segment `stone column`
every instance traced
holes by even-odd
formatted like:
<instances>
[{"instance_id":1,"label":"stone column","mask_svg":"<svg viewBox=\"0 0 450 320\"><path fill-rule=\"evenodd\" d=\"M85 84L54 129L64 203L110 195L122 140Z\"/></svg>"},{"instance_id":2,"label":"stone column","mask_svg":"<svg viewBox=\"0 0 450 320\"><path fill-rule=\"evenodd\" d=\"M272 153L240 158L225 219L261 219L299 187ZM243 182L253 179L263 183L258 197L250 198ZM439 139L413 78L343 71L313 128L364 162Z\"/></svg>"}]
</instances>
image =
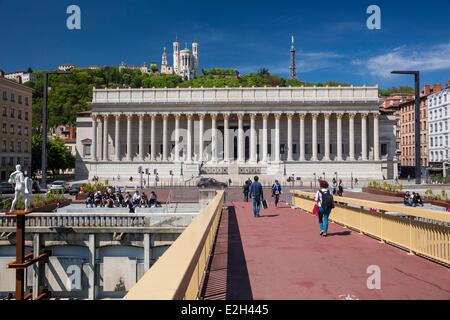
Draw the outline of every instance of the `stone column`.
<instances>
[{"instance_id":1,"label":"stone column","mask_svg":"<svg viewBox=\"0 0 450 320\"><path fill-rule=\"evenodd\" d=\"M368 114L366 113L362 113L361 116L361 160L367 160L367 118Z\"/></svg>"},{"instance_id":2,"label":"stone column","mask_svg":"<svg viewBox=\"0 0 450 320\"><path fill-rule=\"evenodd\" d=\"M229 149L230 145L229 132L229 113L225 113L223 114L224 122L224 162L226 163L230 162L230 160L229 153L230 155Z\"/></svg>"},{"instance_id":3,"label":"stone column","mask_svg":"<svg viewBox=\"0 0 450 320\"><path fill-rule=\"evenodd\" d=\"M156 116L155 114L151 114L151 156L150 154L151 161L155 161L156 159L156 138L155 134L156 130Z\"/></svg>"},{"instance_id":4,"label":"stone column","mask_svg":"<svg viewBox=\"0 0 450 320\"><path fill-rule=\"evenodd\" d=\"M239 113L238 116L238 161L239 163L243 163L245 162L245 158L244 145L245 145L244 136L243 121L244 115L243 113Z\"/></svg>"},{"instance_id":5,"label":"stone column","mask_svg":"<svg viewBox=\"0 0 450 320\"><path fill-rule=\"evenodd\" d=\"M262 160L263 162L267 162L268 160L268 121L269 113L263 113L262 118L263 116L263 128L262 132L263 136L262 147L262 156L263 154Z\"/></svg>"},{"instance_id":6,"label":"stone column","mask_svg":"<svg viewBox=\"0 0 450 320\"><path fill-rule=\"evenodd\" d=\"M42 262L38 262L33 265L32 270L33 279L32 282L32 288L33 299L36 299L38 297L40 290L40 286L41 280L40 282L41 269L43 265L43 263ZM33 233L33 256L36 257L40 255L41 248L41 244L40 233Z\"/></svg>"},{"instance_id":7,"label":"stone column","mask_svg":"<svg viewBox=\"0 0 450 320\"><path fill-rule=\"evenodd\" d=\"M211 162L216 163L217 163L218 159L217 147L217 114L215 113L213 113L209 116L211 116Z\"/></svg>"},{"instance_id":8,"label":"stone column","mask_svg":"<svg viewBox=\"0 0 450 320\"><path fill-rule=\"evenodd\" d=\"M331 113L324 113L324 145L325 143L324 150L324 156L322 160L327 161L331 160L330 159L330 128L329 130L330 125L330 121Z\"/></svg>"},{"instance_id":9,"label":"stone column","mask_svg":"<svg viewBox=\"0 0 450 320\"><path fill-rule=\"evenodd\" d=\"M305 113L301 113L299 114L300 122L300 128L299 147L299 153L300 153L299 157L299 161L305 161L305 118L306 114Z\"/></svg>"},{"instance_id":10,"label":"stone column","mask_svg":"<svg viewBox=\"0 0 450 320\"><path fill-rule=\"evenodd\" d=\"M350 161L354 161L355 159L355 144L354 125L354 119L356 114L352 113L349 113L349 155L348 160Z\"/></svg>"},{"instance_id":11,"label":"stone column","mask_svg":"<svg viewBox=\"0 0 450 320\"><path fill-rule=\"evenodd\" d=\"M187 163L191 163L192 159L192 124L193 114L187 114L186 118L187 120L187 152L186 161Z\"/></svg>"},{"instance_id":12,"label":"stone column","mask_svg":"<svg viewBox=\"0 0 450 320\"><path fill-rule=\"evenodd\" d=\"M280 123L281 113L276 113L274 114L275 118L275 135L274 158L274 162L278 163L279 161L280 163Z\"/></svg>"},{"instance_id":13,"label":"stone column","mask_svg":"<svg viewBox=\"0 0 450 320\"><path fill-rule=\"evenodd\" d=\"M373 115L374 119L374 160L376 161L380 160L379 147L379 115L378 113L374 113Z\"/></svg>"},{"instance_id":14,"label":"stone column","mask_svg":"<svg viewBox=\"0 0 450 320\"><path fill-rule=\"evenodd\" d=\"M336 114L337 122L337 154L335 160L338 161L342 161L342 121L343 113L338 113Z\"/></svg>"},{"instance_id":15,"label":"stone column","mask_svg":"<svg viewBox=\"0 0 450 320\"><path fill-rule=\"evenodd\" d=\"M168 162L167 149L167 135L168 127L167 129L168 124L168 120L169 114L163 114L163 146L162 161L166 162L167 160Z\"/></svg>"},{"instance_id":16,"label":"stone column","mask_svg":"<svg viewBox=\"0 0 450 320\"><path fill-rule=\"evenodd\" d=\"M109 147L108 130L109 116L107 115L105 115L104 120L104 128L103 126L104 131L103 138L104 139L103 146L103 160L108 161L109 159Z\"/></svg>"},{"instance_id":17,"label":"stone column","mask_svg":"<svg viewBox=\"0 0 450 320\"><path fill-rule=\"evenodd\" d=\"M120 146L120 121L121 115L115 115L115 161L120 161L120 151L121 153Z\"/></svg>"},{"instance_id":18,"label":"stone column","mask_svg":"<svg viewBox=\"0 0 450 320\"><path fill-rule=\"evenodd\" d=\"M204 121L205 115L204 113L200 113L199 115L198 113L199 119L199 162L202 162L203 160L203 152L204 138Z\"/></svg>"},{"instance_id":19,"label":"stone column","mask_svg":"<svg viewBox=\"0 0 450 320\"><path fill-rule=\"evenodd\" d=\"M256 118L256 114L250 114L250 127L251 125L250 132L250 162L252 163L256 163L257 161L257 154L256 150L257 148L256 129L255 122Z\"/></svg>"},{"instance_id":20,"label":"stone column","mask_svg":"<svg viewBox=\"0 0 450 320\"><path fill-rule=\"evenodd\" d=\"M317 161L318 159L317 140L317 121L318 115L317 113L313 113L311 114L312 120L312 154L311 161Z\"/></svg>"},{"instance_id":21,"label":"stone column","mask_svg":"<svg viewBox=\"0 0 450 320\"><path fill-rule=\"evenodd\" d=\"M144 160L145 153L144 148L144 123L145 115L139 115L139 160L142 161Z\"/></svg>"},{"instance_id":22,"label":"stone column","mask_svg":"<svg viewBox=\"0 0 450 320\"><path fill-rule=\"evenodd\" d=\"M148 271L151 265L152 251L153 246L154 248L154 234L144 233L143 237L144 245L144 271Z\"/></svg>"},{"instance_id":23,"label":"stone column","mask_svg":"<svg viewBox=\"0 0 450 320\"><path fill-rule=\"evenodd\" d=\"M96 263L96 243L95 234L90 232L89 237L89 245L88 243L90 257L89 258L89 267L90 271L88 277L88 299L91 300L95 300L96 296L96 267L95 269Z\"/></svg>"},{"instance_id":24,"label":"stone column","mask_svg":"<svg viewBox=\"0 0 450 320\"><path fill-rule=\"evenodd\" d=\"M92 118L92 138L91 157L93 161L97 161L98 157L97 156L97 129L98 127L97 116L93 115Z\"/></svg>"},{"instance_id":25,"label":"stone column","mask_svg":"<svg viewBox=\"0 0 450 320\"><path fill-rule=\"evenodd\" d=\"M97 119L98 122L97 139L98 142L97 153L98 160L102 160L104 159L103 156L104 155L103 150L103 141L104 143L103 136L103 116L98 116Z\"/></svg>"},{"instance_id":26,"label":"stone column","mask_svg":"<svg viewBox=\"0 0 450 320\"><path fill-rule=\"evenodd\" d=\"M179 140L180 135L179 133L180 119L181 115L178 113L174 115L175 119L175 125L174 138L175 142L174 153L174 161L177 162L178 162L180 158L179 153L180 155Z\"/></svg>"},{"instance_id":27,"label":"stone column","mask_svg":"<svg viewBox=\"0 0 450 320\"><path fill-rule=\"evenodd\" d=\"M126 156L127 161L132 161L132 141L131 137L132 133L131 134L132 128L132 121L133 115L131 114L127 114L127 158Z\"/></svg>"},{"instance_id":28,"label":"stone column","mask_svg":"<svg viewBox=\"0 0 450 320\"><path fill-rule=\"evenodd\" d=\"M287 157L287 161L291 162L292 160L293 162L293 147L292 128L292 119L294 114L292 113L288 113L287 116L287 150L288 152Z\"/></svg>"}]
</instances>

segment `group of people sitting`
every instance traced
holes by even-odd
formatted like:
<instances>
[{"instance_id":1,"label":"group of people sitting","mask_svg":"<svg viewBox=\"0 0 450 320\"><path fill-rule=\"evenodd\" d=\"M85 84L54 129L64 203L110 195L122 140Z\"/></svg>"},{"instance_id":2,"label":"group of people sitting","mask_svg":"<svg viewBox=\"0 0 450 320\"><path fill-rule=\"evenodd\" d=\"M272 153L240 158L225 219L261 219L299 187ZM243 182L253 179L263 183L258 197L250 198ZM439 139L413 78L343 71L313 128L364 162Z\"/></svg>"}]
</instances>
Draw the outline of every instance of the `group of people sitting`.
<instances>
[{"instance_id":1,"label":"group of people sitting","mask_svg":"<svg viewBox=\"0 0 450 320\"><path fill-rule=\"evenodd\" d=\"M410 193L408 190L405 194L404 199L404 204L407 206L417 207L418 206L424 206L422 199L419 193L414 192Z\"/></svg>"},{"instance_id":2,"label":"group of people sitting","mask_svg":"<svg viewBox=\"0 0 450 320\"><path fill-rule=\"evenodd\" d=\"M109 187L103 192L99 191L95 192L90 192L88 196L85 201L86 207L105 207L109 208L128 207L132 213L136 207L146 208L155 207L161 207L161 204L157 197L156 193L152 190L149 197L144 193L146 192L135 191L134 194L127 192L124 194L118 190L116 192L113 188Z\"/></svg>"}]
</instances>

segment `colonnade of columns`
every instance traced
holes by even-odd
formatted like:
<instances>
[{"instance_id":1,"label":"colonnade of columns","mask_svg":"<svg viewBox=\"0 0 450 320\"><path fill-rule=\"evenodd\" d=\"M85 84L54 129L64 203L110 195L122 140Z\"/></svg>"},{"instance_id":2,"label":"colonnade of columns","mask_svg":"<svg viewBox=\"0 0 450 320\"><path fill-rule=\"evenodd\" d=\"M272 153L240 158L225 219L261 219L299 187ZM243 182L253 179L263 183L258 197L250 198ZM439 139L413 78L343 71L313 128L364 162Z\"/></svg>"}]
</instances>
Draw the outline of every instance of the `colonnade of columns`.
<instances>
[{"instance_id":1,"label":"colonnade of columns","mask_svg":"<svg viewBox=\"0 0 450 320\"><path fill-rule=\"evenodd\" d=\"M92 148L91 153L94 161L124 161L133 161L132 152L132 119L137 116L139 120L138 132L139 146L137 159L143 162L145 158L144 143L144 127L150 118L150 161L156 161L156 117L162 117L162 152L160 160L164 162L168 161L169 141L168 123L171 115L174 121L175 140L174 157L173 161L181 161L179 140L180 136L180 122L185 119L187 131L186 147L183 151L188 163L193 161L193 148L192 144L193 124L195 115L199 122L198 146L200 150L197 161L201 162L205 160L203 156L204 144L205 121L208 117L211 122L211 162L217 162L219 149L217 133L217 121L220 116L223 121L223 151L223 162L228 163L232 161L230 155L230 134L229 125L230 117L236 115L238 120L237 147L237 163L245 163L244 116L249 114L250 122L250 149L248 162L253 163L258 162L257 147L256 121L258 117L262 117L262 149L259 159L263 162L268 162L268 120L273 114L275 130L274 144L272 152L274 162L280 162L280 125L282 113L239 113L233 114L226 113L207 113L189 114L176 113L159 115L153 114L127 114L103 115L97 114L92 116ZM344 161L342 146L343 136L342 122L345 112L334 113L328 112L295 113L289 111L286 115L287 139L287 161L306 161L305 152L305 119L307 114L311 114L311 139L312 151L310 161L319 161L318 154L318 119L321 113L324 118L324 153L321 161ZM353 113L348 113L348 133L349 151L344 160L352 161L356 160L355 151L355 115L360 114L361 124L361 155L360 160L364 161L368 160L367 129L367 122L369 114L364 112L360 113ZM373 113L373 160L379 160L379 126L378 113ZM330 156L330 122L332 114L336 117L336 154L333 160ZM115 145L114 159L110 159L108 138L109 122L114 116L115 120ZM293 156L293 120L298 117L299 121L299 155L296 160ZM121 159L120 139L121 135L120 124L122 118L127 118L126 139L126 159Z\"/></svg>"}]
</instances>

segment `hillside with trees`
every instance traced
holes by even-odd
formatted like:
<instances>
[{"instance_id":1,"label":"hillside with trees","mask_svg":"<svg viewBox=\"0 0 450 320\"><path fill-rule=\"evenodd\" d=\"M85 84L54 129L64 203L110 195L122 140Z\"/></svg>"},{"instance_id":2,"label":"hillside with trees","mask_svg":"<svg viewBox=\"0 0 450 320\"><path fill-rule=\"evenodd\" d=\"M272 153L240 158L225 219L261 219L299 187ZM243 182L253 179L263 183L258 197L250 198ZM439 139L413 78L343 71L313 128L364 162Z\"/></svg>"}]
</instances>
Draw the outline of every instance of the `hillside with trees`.
<instances>
[{"instance_id":1,"label":"hillside with trees","mask_svg":"<svg viewBox=\"0 0 450 320\"><path fill-rule=\"evenodd\" d=\"M206 87L253 87L259 87L318 86L347 86L351 84L332 81L321 83L311 83L298 80L288 79L271 74L268 69L262 68L256 73L247 74L236 77L236 69L203 69L203 75L187 81L176 75L143 74L139 70L127 69L120 70L116 67L103 67L95 69L81 68L72 69L73 74L51 75L49 81L49 127L56 127L60 125L71 125L75 124L77 112L89 110L89 103L92 99L92 88L129 88L153 88L173 88L177 87L184 88L191 87L195 88ZM43 71L36 71L37 78L36 82L29 82L25 83L33 89L33 127L40 128L42 121L43 79Z\"/></svg>"}]
</instances>

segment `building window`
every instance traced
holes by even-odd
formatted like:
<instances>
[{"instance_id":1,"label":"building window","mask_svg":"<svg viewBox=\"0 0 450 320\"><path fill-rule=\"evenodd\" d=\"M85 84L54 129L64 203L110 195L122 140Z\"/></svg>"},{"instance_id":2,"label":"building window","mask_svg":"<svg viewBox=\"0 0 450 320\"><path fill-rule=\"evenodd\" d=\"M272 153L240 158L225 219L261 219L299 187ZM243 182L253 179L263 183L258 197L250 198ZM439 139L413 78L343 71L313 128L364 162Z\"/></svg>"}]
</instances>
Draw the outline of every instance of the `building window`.
<instances>
[{"instance_id":1,"label":"building window","mask_svg":"<svg viewBox=\"0 0 450 320\"><path fill-rule=\"evenodd\" d=\"M3 100L7 100L7 92L5 91L3 91Z\"/></svg>"},{"instance_id":2,"label":"building window","mask_svg":"<svg viewBox=\"0 0 450 320\"><path fill-rule=\"evenodd\" d=\"M10 101L13 102L15 102L15 94L13 93L11 93L10 97Z\"/></svg>"},{"instance_id":3,"label":"building window","mask_svg":"<svg viewBox=\"0 0 450 320\"><path fill-rule=\"evenodd\" d=\"M24 135L27 136L28 136L28 127L25 127L24 130Z\"/></svg>"},{"instance_id":4,"label":"building window","mask_svg":"<svg viewBox=\"0 0 450 320\"><path fill-rule=\"evenodd\" d=\"M18 119L22 119L22 110L18 110Z\"/></svg>"},{"instance_id":5,"label":"building window","mask_svg":"<svg viewBox=\"0 0 450 320\"><path fill-rule=\"evenodd\" d=\"M17 143L17 150L18 152L22 152L22 145L20 141Z\"/></svg>"},{"instance_id":6,"label":"building window","mask_svg":"<svg viewBox=\"0 0 450 320\"><path fill-rule=\"evenodd\" d=\"M28 112L25 112L25 120L28 120Z\"/></svg>"},{"instance_id":7,"label":"building window","mask_svg":"<svg viewBox=\"0 0 450 320\"><path fill-rule=\"evenodd\" d=\"M14 134L14 124L10 124L10 134Z\"/></svg>"},{"instance_id":8,"label":"building window","mask_svg":"<svg viewBox=\"0 0 450 320\"><path fill-rule=\"evenodd\" d=\"M7 133L7 125L8 124L4 123L2 125L2 133L5 134Z\"/></svg>"},{"instance_id":9,"label":"building window","mask_svg":"<svg viewBox=\"0 0 450 320\"><path fill-rule=\"evenodd\" d=\"M21 104L22 104L22 96L19 95L18 98L18 103Z\"/></svg>"},{"instance_id":10,"label":"building window","mask_svg":"<svg viewBox=\"0 0 450 320\"><path fill-rule=\"evenodd\" d=\"M29 98L27 97L25 97L25 105L28 106L29 104Z\"/></svg>"},{"instance_id":11,"label":"building window","mask_svg":"<svg viewBox=\"0 0 450 320\"><path fill-rule=\"evenodd\" d=\"M2 113L3 117L6 117L7 115L7 108L5 107L2 108Z\"/></svg>"},{"instance_id":12,"label":"building window","mask_svg":"<svg viewBox=\"0 0 450 320\"><path fill-rule=\"evenodd\" d=\"M24 152L28 152L28 143L26 140L24 143Z\"/></svg>"},{"instance_id":13,"label":"building window","mask_svg":"<svg viewBox=\"0 0 450 320\"><path fill-rule=\"evenodd\" d=\"M24 162L23 163L24 167L28 167L29 165L29 161L28 157L24 157Z\"/></svg>"},{"instance_id":14,"label":"building window","mask_svg":"<svg viewBox=\"0 0 450 320\"><path fill-rule=\"evenodd\" d=\"M83 152L84 156L91 156L91 144L87 144L83 145Z\"/></svg>"},{"instance_id":15,"label":"building window","mask_svg":"<svg viewBox=\"0 0 450 320\"><path fill-rule=\"evenodd\" d=\"M17 134L20 135L22 134L21 126L18 126L17 130Z\"/></svg>"},{"instance_id":16,"label":"building window","mask_svg":"<svg viewBox=\"0 0 450 320\"><path fill-rule=\"evenodd\" d=\"M15 158L11 157L9 159L9 166L13 166L14 164L14 159Z\"/></svg>"},{"instance_id":17,"label":"building window","mask_svg":"<svg viewBox=\"0 0 450 320\"><path fill-rule=\"evenodd\" d=\"M14 141L10 141L10 152L14 152Z\"/></svg>"},{"instance_id":18,"label":"building window","mask_svg":"<svg viewBox=\"0 0 450 320\"><path fill-rule=\"evenodd\" d=\"M3 140L2 145L2 152L6 152L7 147L7 143L6 140Z\"/></svg>"},{"instance_id":19,"label":"building window","mask_svg":"<svg viewBox=\"0 0 450 320\"><path fill-rule=\"evenodd\" d=\"M6 166L6 161L7 163L6 158L7 157L3 157L2 156L1 161L2 166Z\"/></svg>"},{"instance_id":20,"label":"building window","mask_svg":"<svg viewBox=\"0 0 450 320\"><path fill-rule=\"evenodd\" d=\"M381 146L381 155L384 156L388 154L387 149L387 145L386 143L382 143Z\"/></svg>"}]
</instances>

